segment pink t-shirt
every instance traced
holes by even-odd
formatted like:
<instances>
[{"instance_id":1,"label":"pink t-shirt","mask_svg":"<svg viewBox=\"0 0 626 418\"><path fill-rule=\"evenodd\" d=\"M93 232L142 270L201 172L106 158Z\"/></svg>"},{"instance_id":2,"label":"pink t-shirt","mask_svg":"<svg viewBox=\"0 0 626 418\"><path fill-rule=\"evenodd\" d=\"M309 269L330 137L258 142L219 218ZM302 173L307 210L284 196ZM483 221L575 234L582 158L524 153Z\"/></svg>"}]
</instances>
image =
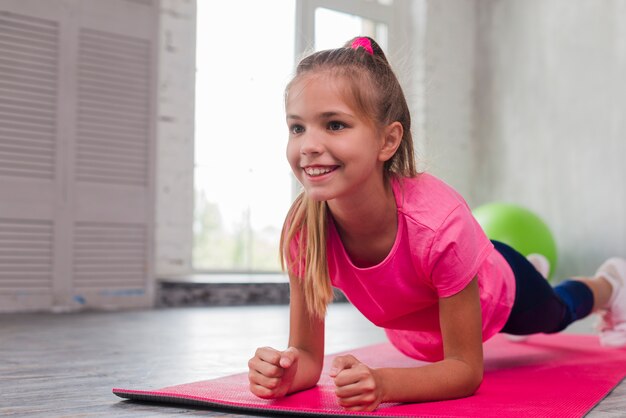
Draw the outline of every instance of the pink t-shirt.
<instances>
[{"instance_id":1,"label":"pink t-shirt","mask_svg":"<svg viewBox=\"0 0 626 418\"><path fill-rule=\"evenodd\" d=\"M384 328L391 343L408 356L427 361L435 361L443 359L443 345L439 322L438 299L451 296L464 289L474 277L478 277L482 315L483 342L500 331L507 319L513 304L515 289L513 272L502 256L497 252L476 221L463 198L449 186L432 175L424 173L414 178L393 179L392 184L398 210L398 229L394 244L386 258L377 265L365 268L358 268L351 262L331 218L329 223L328 250L328 265L332 284L343 291L352 304L373 323Z\"/></svg>"}]
</instances>

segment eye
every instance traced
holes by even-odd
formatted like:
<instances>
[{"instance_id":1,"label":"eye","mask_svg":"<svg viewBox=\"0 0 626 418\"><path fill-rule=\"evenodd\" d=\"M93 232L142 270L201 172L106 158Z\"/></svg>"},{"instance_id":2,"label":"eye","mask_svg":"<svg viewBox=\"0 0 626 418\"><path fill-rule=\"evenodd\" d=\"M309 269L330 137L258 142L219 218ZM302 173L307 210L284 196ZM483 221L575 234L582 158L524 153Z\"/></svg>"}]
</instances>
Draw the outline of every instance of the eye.
<instances>
[{"instance_id":1,"label":"eye","mask_svg":"<svg viewBox=\"0 0 626 418\"><path fill-rule=\"evenodd\" d=\"M346 126L344 123L336 121L332 121L328 123L328 129L332 131L338 131L346 128Z\"/></svg>"},{"instance_id":2,"label":"eye","mask_svg":"<svg viewBox=\"0 0 626 418\"><path fill-rule=\"evenodd\" d=\"M302 125L294 124L289 127L289 130L290 134L299 134L304 132L304 128Z\"/></svg>"}]
</instances>

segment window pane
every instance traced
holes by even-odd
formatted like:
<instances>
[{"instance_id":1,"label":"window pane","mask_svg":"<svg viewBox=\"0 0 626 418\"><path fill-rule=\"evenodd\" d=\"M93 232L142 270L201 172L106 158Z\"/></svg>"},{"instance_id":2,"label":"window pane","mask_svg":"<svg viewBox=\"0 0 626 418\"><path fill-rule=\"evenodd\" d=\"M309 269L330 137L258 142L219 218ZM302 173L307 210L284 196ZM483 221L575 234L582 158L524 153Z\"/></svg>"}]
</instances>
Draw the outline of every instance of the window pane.
<instances>
[{"instance_id":1,"label":"window pane","mask_svg":"<svg viewBox=\"0 0 626 418\"><path fill-rule=\"evenodd\" d=\"M354 15L344 13L324 8L317 8L315 12L315 49L319 50L337 48L350 39L356 36L370 36L376 40L383 50L386 50L388 36L387 25L380 23Z\"/></svg>"},{"instance_id":2,"label":"window pane","mask_svg":"<svg viewBox=\"0 0 626 418\"><path fill-rule=\"evenodd\" d=\"M293 67L295 1L283 1L268 14L267 3L252 0L240 1L198 1L195 142L195 180L194 267L198 270L279 271L278 240L283 220L291 202L291 184L290 169L285 158L287 131L284 119L283 91Z\"/></svg>"}]
</instances>

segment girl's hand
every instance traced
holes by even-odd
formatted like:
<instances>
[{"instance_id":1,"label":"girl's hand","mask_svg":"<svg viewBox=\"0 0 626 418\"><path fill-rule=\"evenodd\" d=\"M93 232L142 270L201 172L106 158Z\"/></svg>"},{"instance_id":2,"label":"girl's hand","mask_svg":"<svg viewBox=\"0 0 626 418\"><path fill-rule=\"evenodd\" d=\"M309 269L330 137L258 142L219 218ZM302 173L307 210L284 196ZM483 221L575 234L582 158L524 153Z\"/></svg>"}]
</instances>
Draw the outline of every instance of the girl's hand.
<instances>
[{"instance_id":1,"label":"girl's hand","mask_svg":"<svg viewBox=\"0 0 626 418\"><path fill-rule=\"evenodd\" d=\"M371 411L377 408L383 398L382 380L375 370L370 368L351 355L337 356L333 361L329 376L333 378L336 386L336 393L340 405L348 410L355 411Z\"/></svg>"},{"instance_id":2,"label":"girl's hand","mask_svg":"<svg viewBox=\"0 0 626 418\"><path fill-rule=\"evenodd\" d=\"M284 351L279 351L269 347L263 347L257 349L253 358L249 360L248 364L249 368L249 377L250 389L253 394L264 399L269 399L278 398L286 395L291 387L298 367L299 352L296 348L291 347Z\"/></svg>"}]
</instances>

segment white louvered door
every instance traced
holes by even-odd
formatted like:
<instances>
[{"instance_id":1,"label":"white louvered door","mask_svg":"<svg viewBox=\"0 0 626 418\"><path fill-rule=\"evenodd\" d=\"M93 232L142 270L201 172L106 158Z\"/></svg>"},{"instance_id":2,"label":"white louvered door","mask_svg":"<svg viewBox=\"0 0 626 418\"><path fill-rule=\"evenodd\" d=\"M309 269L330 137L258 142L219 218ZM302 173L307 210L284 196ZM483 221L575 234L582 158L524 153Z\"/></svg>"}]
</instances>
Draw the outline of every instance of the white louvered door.
<instances>
[{"instance_id":1,"label":"white louvered door","mask_svg":"<svg viewBox=\"0 0 626 418\"><path fill-rule=\"evenodd\" d=\"M0 4L0 311L134 307L151 305L153 298L153 251L156 72L158 32L158 0L3 0Z\"/></svg>"},{"instance_id":2,"label":"white louvered door","mask_svg":"<svg viewBox=\"0 0 626 418\"><path fill-rule=\"evenodd\" d=\"M52 306L56 225L54 219L56 196L59 191L56 171L58 154L57 115L60 44L58 21L0 9L0 310L33 309Z\"/></svg>"}]
</instances>

